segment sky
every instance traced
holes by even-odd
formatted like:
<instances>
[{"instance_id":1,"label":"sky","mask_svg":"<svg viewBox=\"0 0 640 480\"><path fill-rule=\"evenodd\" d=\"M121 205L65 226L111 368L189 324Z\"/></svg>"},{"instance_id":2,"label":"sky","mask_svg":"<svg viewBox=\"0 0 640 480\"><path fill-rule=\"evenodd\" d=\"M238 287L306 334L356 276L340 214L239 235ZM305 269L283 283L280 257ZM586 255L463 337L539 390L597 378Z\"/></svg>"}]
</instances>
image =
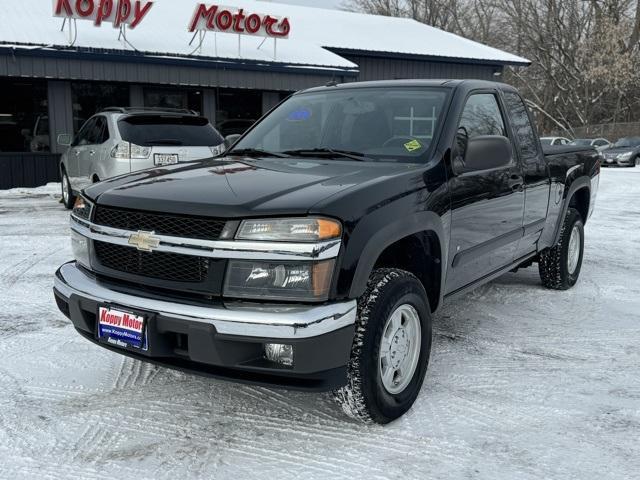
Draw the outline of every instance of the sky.
<instances>
[{"instance_id":1,"label":"sky","mask_svg":"<svg viewBox=\"0 0 640 480\"><path fill-rule=\"evenodd\" d=\"M275 3L281 3L313 7L334 9L338 9L346 0L275 0ZM260 0L263 1L271 1L269 0Z\"/></svg>"}]
</instances>

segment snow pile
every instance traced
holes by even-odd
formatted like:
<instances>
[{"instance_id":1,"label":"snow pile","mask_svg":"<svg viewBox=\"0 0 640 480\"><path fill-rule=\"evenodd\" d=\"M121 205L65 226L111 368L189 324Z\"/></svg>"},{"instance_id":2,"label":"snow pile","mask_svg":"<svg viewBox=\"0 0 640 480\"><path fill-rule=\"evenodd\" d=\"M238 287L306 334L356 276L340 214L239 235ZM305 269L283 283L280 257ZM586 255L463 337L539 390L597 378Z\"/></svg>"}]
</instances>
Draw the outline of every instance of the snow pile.
<instances>
[{"instance_id":1,"label":"snow pile","mask_svg":"<svg viewBox=\"0 0 640 480\"><path fill-rule=\"evenodd\" d=\"M70 257L67 210L48 196L47 186L34 196L23 190L0 198L0 478L120 478L157 479L191 478L294 479L405 478L519 480L560 479L601 480L635 478L640 470L640 280L640 241L640 169L603 170L596 212L586 226L586 256L578 285L565 292L543 290L535 267L509 274L446 306L434 320L435 335L430 364L421 394L409 415L385 427L355 424L347 420L328 395L288 392L200 378L139 362L105 350L82 339L55 306L51 290L54 270Z\"/></svg>"}]
</instances>

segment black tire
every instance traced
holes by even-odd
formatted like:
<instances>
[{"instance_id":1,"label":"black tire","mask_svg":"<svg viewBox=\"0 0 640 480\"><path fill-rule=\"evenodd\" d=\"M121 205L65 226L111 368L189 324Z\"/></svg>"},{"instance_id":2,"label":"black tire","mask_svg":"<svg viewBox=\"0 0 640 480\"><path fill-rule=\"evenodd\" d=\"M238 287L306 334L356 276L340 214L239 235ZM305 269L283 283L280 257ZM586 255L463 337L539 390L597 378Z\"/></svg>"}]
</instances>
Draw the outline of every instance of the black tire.
<instances>
[{"instance_id":1,"label":"black tire","mask_svg":"<svg viewBox=\"0 0 640 480\"><path fill-rule=\"evenodd\" d=\"M348 370L348 384L333 393L335 399L347 415L360 421L386 424L406 413L412 406L420 391L428 365L432 340L432 324L430 310L426 293L420 281L412 274L403 270L386 268L374 270L368 282L366 290L359 300L355 334ZM410 381L402 391L396 394L389 393L383 384L379 366L380 347L384 328L387 320L394 311L402 305L408 305L414 308L419 317L421 337L420 350L416 367Z\"/></svg>"},{"instance_id":2,"label":"black tire","mask_svg":"<svg viewBox=\"0 0 640 480\"><path fill-rule=\"evenodd\" d=\"M584 250L584 228L583 221L579 212L573 208L569 208L565 217L560 236L560 240L557 245L544 251L539 254L539 272L543 285L547 288L559 290L567 290L576 284L580 273ZM579 252L577 262L577 266L571 271L569 263L569 247L571 235L575 226L579 235Z\"/></svg>"},{"instance_id":3,"label":"black tire","mask_svg":"<svg viewBox=\"0 0 640 480\"><path fill-rule=\"evenodd\" d=\"M76 198L71 187L66 171L63 169L61 172L61 182L62 200L64 205L68 210L72 209L75 203ZM65 196L65 183L66 181L67 192L68 192Z\"/></svg>"}]
</instances>

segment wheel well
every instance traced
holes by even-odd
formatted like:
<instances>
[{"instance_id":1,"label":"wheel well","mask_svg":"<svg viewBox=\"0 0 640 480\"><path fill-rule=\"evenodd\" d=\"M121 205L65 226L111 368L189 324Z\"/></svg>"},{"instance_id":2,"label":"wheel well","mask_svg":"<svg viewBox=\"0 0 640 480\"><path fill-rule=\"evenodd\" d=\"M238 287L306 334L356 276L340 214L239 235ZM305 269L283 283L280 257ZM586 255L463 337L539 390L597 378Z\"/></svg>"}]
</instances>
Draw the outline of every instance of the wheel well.
<instances>
[{"instance_id":1,"label":"wheel well","mask_svg":"<svg viewBox=\"0 0 640 480\"><path fill-rule=\"evenodd\" d=\"M92 177L92 182L95 183L99 182L100 180L97 174L93 174Z\"/></svg>"},{"instance_id":2,"label":"wheel well","mask_svg":"<svg viewBox=\"0 0 640 480\"><path fill-rule=\"evenodd\" d=\"M575 192L570 200L569 207L575 208L580 214L582 219L583 223L586 223L588 216L590 200L590 193L588 187L583 187Z\"/></svg>"},{"instance_id":3,"label":"wheel well","mask_svg":"<svg viewBox=\"0 0 640 480\"><path fill-rule=\"evenodd\" d=\"M439 305L441 282L441 255L440 246L437 235L431 231L417 233L403 238L388 246L379 256L373 268L398 268L411 272L421 281L427 294L431 310L435 311Z\"/></svg>"}]
</instances>

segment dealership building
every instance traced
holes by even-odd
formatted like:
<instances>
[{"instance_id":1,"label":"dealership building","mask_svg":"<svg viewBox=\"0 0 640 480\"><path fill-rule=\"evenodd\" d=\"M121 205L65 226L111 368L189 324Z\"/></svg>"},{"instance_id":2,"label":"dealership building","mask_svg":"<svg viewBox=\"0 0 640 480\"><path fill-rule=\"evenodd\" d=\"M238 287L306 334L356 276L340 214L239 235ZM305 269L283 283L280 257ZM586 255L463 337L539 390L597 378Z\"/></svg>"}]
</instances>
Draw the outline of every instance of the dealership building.
<instances>
[{"instance_id":1,"label":"dealership building","mask_svg":"<svg viewBox=\"0 0 640 480\"><path fill-rule=\"evenodd\" d=\"M327 83L406 78L460 78L499 79L505 66L527 66L527 60L411 20L251 0L225 0L221 6L192 0L27 0L2 2L0 12L0 189L40 185L58 178L57 164L62 148L55 143L58 134L76 132L87 118L106 107L115 106L187 108L203 114L224 134L241 130L294 91Z\"/></svg>"}]
</instances>

